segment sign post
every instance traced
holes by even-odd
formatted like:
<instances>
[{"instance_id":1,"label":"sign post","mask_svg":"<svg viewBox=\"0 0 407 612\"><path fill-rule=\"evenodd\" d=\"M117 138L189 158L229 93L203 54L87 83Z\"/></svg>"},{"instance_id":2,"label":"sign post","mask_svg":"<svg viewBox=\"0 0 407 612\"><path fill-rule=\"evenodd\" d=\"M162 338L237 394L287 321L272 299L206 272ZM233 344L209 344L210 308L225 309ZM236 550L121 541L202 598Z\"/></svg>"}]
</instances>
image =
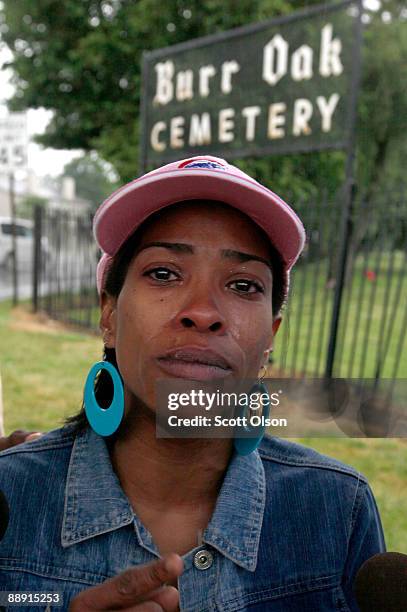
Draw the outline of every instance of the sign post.
<instances>
[{"instance_id":1,"label":"sign post","mask_svg":"<svg viewBox=\"0 0 407 612\"><path fill-rule=\"evenodd\" d=\"M15 181L14 174L11 170L9 176L9 195L12 236L12 274L13 296L13 306L18 305L18 260L17 245L16 222L15 190L14 185Z\"/></svg>"},{"instance_id":2,"label":"sign post","mask_svg":"<svg viewBox=\"0 0 407 612\"><path fill-rule=\"evenodd\" d=\"M361 7L359 3L356 35L354 43L354 68L352 77L351 100L349 122L350 134L347 149L347 155L345 171L345 181L344 190L345 202L342 211L340 247L336 278L334 299L325 372L325 378L330 379L333 373L334 361L336 344L343 290L344 286L349 244L352 232L353 207L356 189L355 176L355 164L357 101L360 88L361 70L361 54L362 36Z\"/></svg>"},{"instance_id":3,"label":"sign post","mask_svg":"<svg viewBox=\"0 0 407 612\"><path fill-rule=\"evenodd\" d=\"M15 184L15 171L26 169L27 161L28 135L27 134L27 116L25 112L17 112L0 119L0 173L8 174L10 212L12 232L12 272L13 294L13 305L18 305L18 253L17 244L16 221Z\"/></svg>"}]
</instances>

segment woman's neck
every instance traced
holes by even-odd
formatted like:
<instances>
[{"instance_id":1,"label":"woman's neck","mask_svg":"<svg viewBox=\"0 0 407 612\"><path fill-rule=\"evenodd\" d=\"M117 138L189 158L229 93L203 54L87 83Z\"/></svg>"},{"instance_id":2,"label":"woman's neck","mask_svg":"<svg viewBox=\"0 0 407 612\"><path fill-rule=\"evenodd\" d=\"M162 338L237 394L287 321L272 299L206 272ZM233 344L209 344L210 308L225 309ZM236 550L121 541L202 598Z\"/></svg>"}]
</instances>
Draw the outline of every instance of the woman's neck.
<instances>
[{"instance_id":1,"label":"woman's neck","mask_svg":"<svg viewBox=\"0 0 407 612\"><path fill-rule=\"evenodd\" d=\"M217 497L233 451L232 439L182 439L156 438L155 415L147 408L138 406L127 412L126 421L121 425L125 435L119 435L110 447L110 454L113 467L128 498L132 501L136 500L138 505L144 505L156 510L168 511L169 508L188 511L192 507L213 507Z\"/></svg>"}]
</instances>

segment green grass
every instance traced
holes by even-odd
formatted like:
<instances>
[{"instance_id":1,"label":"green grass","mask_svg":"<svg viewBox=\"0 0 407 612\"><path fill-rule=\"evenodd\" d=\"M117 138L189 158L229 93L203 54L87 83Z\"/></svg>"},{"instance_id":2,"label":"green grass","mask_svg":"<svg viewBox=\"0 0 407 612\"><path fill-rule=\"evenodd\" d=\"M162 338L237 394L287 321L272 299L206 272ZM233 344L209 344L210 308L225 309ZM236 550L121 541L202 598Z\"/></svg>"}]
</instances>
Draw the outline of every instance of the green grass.
<instances>
[{"instance_id":1,"label":"green grass","mask_svg":"<svg viewBox=\"0 0 407 612\"><path fill-rule=\"evenodd\" d=\"M337 459L356 468L367 477L374 493L382 520L386 542L387 550L396 550L407 553L407 439L373 439L297 438L296 441Z\"/></svg>"},{"instance_id":2,"label":"green grass","mask_svg":"<svg viewBox=\"0 0 407 612\"><path fill-rule=\"evenodd\" d=\"M96 337L74 331L58 332L53 331L37 332L14 329L12 323L20 317L11 315L9 303L0 303L0 333L2 350L1 369L3 384L3 394L5 414L5 425L8 432L18 428L30 430L45 430L60 426L63 418L79 409L82 401L82 387L90 364L102 357L102 341Z\"/></svg>"},{"instance_id":3,"label":"green grass","mask_svg":"<svg viewBox=\"0 0 407 612\"><path fill-rule=\"evenodd\" d=\"M337 354L340 367L334 371L337 377L375 377L377 353L382 331L384 340L389 339L387 354L380 376L392 378L396 367L398 378L407 378L407 351L398 350L404 331L405 306L407 302L407 286L404 253L397 251L391 265L388 252L381 254L380 265L376 264L379 259L375 253L370 254L367 262L360 256L356 259L351 283L345 289L342 303L338 339ZM288 313L284 317L275 340L274 360L278 366L281 362L285 369L321 375L324 370L333 303L334 289L326 288L327 274L327 261L320 261L298 266L294 273ZM374 282L365 279L364 272L368 269L378 272ZM392 264L392 273L388 282L387 273Z\"/></svg>"},{"instance_id":4,"label":"green grass","mask_svg":"<svg viewBox=\"0 0 407 612\"><path fill-rule=\"evenodd\" d=\"M64 417L77 411L81 405L83 386L90 365L101 356L102 343L98 337L67 329L42 331L25 331L14 326L21 318L21 311L11 311L9 303L0 303L0 334L2 349L1 371L3 383L6 434L18 428L45 431L60 426ZM407 440L387 439L346 439L306 438L298 441L353 466L367 476L375 494L383 522L388 550L407 551Z\"/></svg>"}]
</instances>

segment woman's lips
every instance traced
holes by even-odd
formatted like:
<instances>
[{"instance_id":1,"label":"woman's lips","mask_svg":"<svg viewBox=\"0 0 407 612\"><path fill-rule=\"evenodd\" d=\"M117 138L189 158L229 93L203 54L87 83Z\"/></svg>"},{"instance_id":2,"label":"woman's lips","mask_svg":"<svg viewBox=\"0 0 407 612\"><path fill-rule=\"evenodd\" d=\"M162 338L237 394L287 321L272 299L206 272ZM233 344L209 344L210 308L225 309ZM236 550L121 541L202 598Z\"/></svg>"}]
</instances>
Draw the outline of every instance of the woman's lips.
<instances>
[{"instance_id":1,"label":"woman's lips","mask_svg":"<svg viewBox=\"0 0 407 612\"><path fill-rule=\"evenodd\" d=\"M232 369L223 357L211 351L191 349L179 349L170 351L165 355L158 358L157 362L160 368L167 373L178 378L207 381L206 380L225 378L232 373Z\"/></svg>"},{"instance_id":2,"label":"woman's lips","mask_svg":"<svg viewBox=\"0 0 407 612\"><path fill-rule=\"evenodd\" d=\"M199 363L200 362L189 362L176 359L166 358L159 358L157 361L161 369L167 373L176 377L194 380L207 380L224 378L232 373L232 369L225 369L218 366Z\"/></svg>"}]
</instances>

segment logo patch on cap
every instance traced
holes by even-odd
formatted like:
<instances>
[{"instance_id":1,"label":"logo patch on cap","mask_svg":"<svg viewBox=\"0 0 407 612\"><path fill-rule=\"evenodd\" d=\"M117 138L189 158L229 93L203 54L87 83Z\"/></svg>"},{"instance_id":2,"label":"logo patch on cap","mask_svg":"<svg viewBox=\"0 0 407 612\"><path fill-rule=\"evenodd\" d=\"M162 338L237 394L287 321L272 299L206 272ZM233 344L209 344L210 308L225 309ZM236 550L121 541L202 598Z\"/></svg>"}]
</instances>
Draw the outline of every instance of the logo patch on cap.
<instances>
[{"instance_id":1,"label":"logo patch on cap","mask_svg":"<svg viewBox=\"0 0 407 612\"><path fill-rule=\"evenodd\" d=\"M225 167L218 163L213 161L205 160L197 160L180 167L187 168L215 168L225 170Z\"/></svg>"}]
</instances>

